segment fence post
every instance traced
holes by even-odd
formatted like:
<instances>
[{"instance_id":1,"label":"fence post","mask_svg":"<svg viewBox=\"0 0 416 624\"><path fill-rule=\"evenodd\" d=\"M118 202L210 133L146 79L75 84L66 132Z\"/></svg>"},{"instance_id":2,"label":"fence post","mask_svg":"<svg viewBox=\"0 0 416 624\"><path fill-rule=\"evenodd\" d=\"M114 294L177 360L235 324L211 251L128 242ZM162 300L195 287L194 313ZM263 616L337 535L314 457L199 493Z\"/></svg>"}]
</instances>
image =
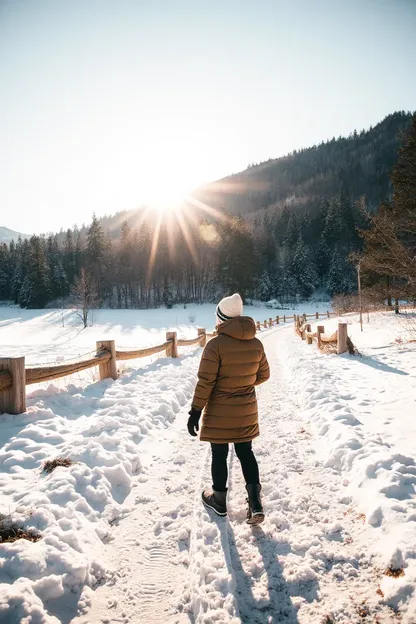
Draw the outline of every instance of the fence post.
<instances>
[{"instance_id":1,"label":"fence post","mask_svg":"<svg viewBox=\"0 0 416 624\"><path fill-rule=\"evenodd\" d=\"M25 357L18 357L16 358L4 358L0 359L0 371L6 371L10 373L12 377L12 386L0 392L0 414L4 413L13 414L20 414L26 412L26 390Z\"/></svg>"},{"instance_id":2,"label":"fence post","mask_svg":"<svg viewBox=\"0 0 416 624\"><path fill-rule=\"evenodd\" d=\"M322 344L320 335L324 333L324 326L317 326L317 343L319 348L320 348Z\"/></svg>"},{"instance_id":3,"label":"fence post","mask_svg":"<svg viewBox=\"0 0 416 624\"><path fill-rule=\"evenodd\" d=\"M171 342L166 348L166 355L167 357L178 358L177 332L167 332L166 335L166 341L171 341Z\"/></svg>"},{"instance_id":4,"label":"fence post","mask_svg":"<svg viewBox=\"0 0 416 624\"><path fill-rule=\"evenodd\" d=\"M258 320L256 324L257 330L258 331L262 330L261 329L261 325L259 321Z\"/></svg>"},{"instance_id":5,"label":"fence post","mask_svg":"<svg viewBox=\"0 0 416 624\"><path fill-rule=\"evenodd\" d=\"M303 315L303 322L306 323L307 321L307 316L305 312Z\"/></svg>"},{"instance_id":6,"label":"fence post","mask_svg":"<svg viewBox=\"0 0 416 624\"><path fill-rule=\"evenodd\" d=\"M327 311L327 316L328 320L330 317L330 313L331 312Z\"/></svg>"},{"instance_id":7,"label":"fence post","mask_svg":"<svg viewBox=\"0 0 416 624\"><path fill-rule=\"evenodd\" d=\"M312 344L313 340L313 338L309 335L308 334L307 337L307 344ZM306 327L306 332L309 334L311 333L311 324L307 324Z\"/></svg>"},{"instance_id":8,"label":"fence post","mask_svg":"<svg viewBox=\"0 0 416 624\"><path fill-rule=\"evenodd\" d=\"M341 354L347 352L348 349L347 344L347 339L348 335L347 330L347 323L339 323L338 325L337 340L337 354Z\"/></svg>"},{"instance_id":9,"label":"fence post","mask_svg":"<svg viewBox=\"0 0 416 624\"><path fill-rule=\"evenodd\" d=\"M206 329L204 328L198 328L198 336L202 337L201 338L201 346L204 347L205 347L206 343Z\"/></svg>"},{"instance_id":10,"label":"fence post","mask_svg":"<svg viewBox=\"0 0 416 624\"><path fill-rule=\"evenodd\" d=\"M317 310L316 315L316 319L319 320L319 313Z\"/></svg>"},{"instance_id":11,"label":"fence post","mask_svg":"<svg viewBox=\"0 0 416 624\"><path fill-rule=\"evenodd\" d=\"M273 327L273 320L270 316L269 321L269 326L272 327Z\"/></svg>"},{"instance_id":12,"label":"fence post","mask_svg":"<svg viewBox=\"0 0 416 624\"><path fill-rule=\"evenodd\" d=\"M284 323L286 323L286 315L284 315L283 320Z\"/></svg>"},{"instance_id":13,"label":"fence post","mask_svg":"<svg viewBox=\"0 0 416 624\"><path fill-rule=\"evenodd\" d=\"M279 325L280 318L278 317L280 316L276 316L276 324Z\"/></svg>"},{"instance_id":14,"label":"fence post","mask_svg":"<svg viewBox=\"0 0 416 624\"><path fill-rule=\"evenodd\" d=\"M268 326L267 321L266 319L264 322L264 327L266 330Z\"/></svg>"},{"instance_id":15,"label":"fence post","mask_svg":"<svg viewBox=\"0 0 416 624\"><path fill-rule=\"evenodd\" d=\"M115 340L109 341L97 341L96 344L97 354L101 351L108 351L111 355L111 359L107 362L99 364L99 373L100 381L106 379L112 378L113 380L117 379L117 368L116 353Z\"/></svg>"}]
</instances>

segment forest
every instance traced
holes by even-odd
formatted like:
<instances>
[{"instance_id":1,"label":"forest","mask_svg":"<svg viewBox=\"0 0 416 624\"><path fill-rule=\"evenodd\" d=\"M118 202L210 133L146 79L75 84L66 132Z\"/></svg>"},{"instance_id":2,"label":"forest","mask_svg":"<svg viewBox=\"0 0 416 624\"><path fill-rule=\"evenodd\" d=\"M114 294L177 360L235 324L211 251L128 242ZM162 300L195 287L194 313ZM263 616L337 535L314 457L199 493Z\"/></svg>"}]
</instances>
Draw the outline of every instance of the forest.
<instances>
[{"instance_id":1,"label":"forest","mask_svg":"<svg viewBox=\"0 0 416 624\"><path fill-rule=\"evenodd\" d=\"M373 128L293 153L283 158L252 166L242 173L196 190L183 204L178 212L146 216L144 210L98 219L95 215L89 227L69 229L65 232L14 240L0 245L0 301L12 301L25 308L42 308L48 305L70 306L74 296L87 289L94 305L142 308L180 303L214 301L227 292L238 291L245 297L264 301L275 299L284 304L306 299L317 289L330 295L355 293L357 287L356 258L361 258L366 286L377 288L381 298L389 291L411 294L414 285L404 269L395 268L395 261L405 253L407 264L414 262L414 239L400 206L406 205L409 221L416 212L414 205L405 202L413 174L402 174L415 168L414 145L409 138L416 129L415 116L401 111L389 116ZM402 224L405 231L392 231L392 220ZM389 250L394 236L397 240L396 248ZM384 230L384 240L373 232ZM398 165L398 156L404 148L405 152Z\"/></svg>"}]
</instances>

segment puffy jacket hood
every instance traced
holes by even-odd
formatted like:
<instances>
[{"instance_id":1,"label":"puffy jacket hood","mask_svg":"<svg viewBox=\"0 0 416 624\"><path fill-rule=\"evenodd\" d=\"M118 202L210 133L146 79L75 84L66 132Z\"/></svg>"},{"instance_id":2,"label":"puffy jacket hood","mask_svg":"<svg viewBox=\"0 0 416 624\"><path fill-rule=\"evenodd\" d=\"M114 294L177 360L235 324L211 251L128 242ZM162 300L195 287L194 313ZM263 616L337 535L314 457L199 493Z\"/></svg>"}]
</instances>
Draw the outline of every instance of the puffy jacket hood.
<instances>
[{"instance_id":1,"label":"puffy jacket hood","mask_svg":"<svg viewBox=\"0 0 416 624\"><path fill-rule=\"evenodd\" d=\"M220 324L217 328L218 334L222 334L240 340L250 340L254 338L256 333L256 328L254 320L251 317L239 316Z\"/></svg>"}]
</instances>

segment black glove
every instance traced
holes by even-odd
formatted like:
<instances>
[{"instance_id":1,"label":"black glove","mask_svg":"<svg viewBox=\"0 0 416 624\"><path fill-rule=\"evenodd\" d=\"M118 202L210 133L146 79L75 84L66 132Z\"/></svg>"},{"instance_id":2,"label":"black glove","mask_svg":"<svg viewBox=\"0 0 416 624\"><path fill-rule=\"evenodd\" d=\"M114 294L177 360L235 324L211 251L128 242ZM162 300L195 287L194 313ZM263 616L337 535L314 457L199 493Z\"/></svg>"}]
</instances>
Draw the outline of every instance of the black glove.
<instances>
[{"instance_id":1,"label":"black glove","mask_svg":"<svg viewBox=\"0 0 416 624\"><path fill-rule=\"evenodd\" d=\"M187 425L188 431L191 436L196 437L199 430L199 421L201 416L202 410L192 407L190 411L189 412L190 417L189 417Z\"/></svg>"}]
</instances>

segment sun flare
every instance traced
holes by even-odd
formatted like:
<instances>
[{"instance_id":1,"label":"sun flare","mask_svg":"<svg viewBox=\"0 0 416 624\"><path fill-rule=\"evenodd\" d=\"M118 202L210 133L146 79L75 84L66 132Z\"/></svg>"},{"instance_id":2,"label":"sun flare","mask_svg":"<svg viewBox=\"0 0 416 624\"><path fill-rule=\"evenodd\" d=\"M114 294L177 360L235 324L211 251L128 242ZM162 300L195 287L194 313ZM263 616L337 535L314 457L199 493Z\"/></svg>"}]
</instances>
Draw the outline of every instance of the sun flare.
<instances>
[{"instance_id":1,"label":"sun flare","mask_svg":"<svg viewBox=\"0 0 416 624\"><path fill-rule=\"evenodd\" d=\"M185 200L185 196L181 196L176 198L170 197L163 197L163 196L154 199L150 204L152 210L156 212L161 215L166 215L177 214L181 209L182 204Z\"/></svg>"}]
</instances>

